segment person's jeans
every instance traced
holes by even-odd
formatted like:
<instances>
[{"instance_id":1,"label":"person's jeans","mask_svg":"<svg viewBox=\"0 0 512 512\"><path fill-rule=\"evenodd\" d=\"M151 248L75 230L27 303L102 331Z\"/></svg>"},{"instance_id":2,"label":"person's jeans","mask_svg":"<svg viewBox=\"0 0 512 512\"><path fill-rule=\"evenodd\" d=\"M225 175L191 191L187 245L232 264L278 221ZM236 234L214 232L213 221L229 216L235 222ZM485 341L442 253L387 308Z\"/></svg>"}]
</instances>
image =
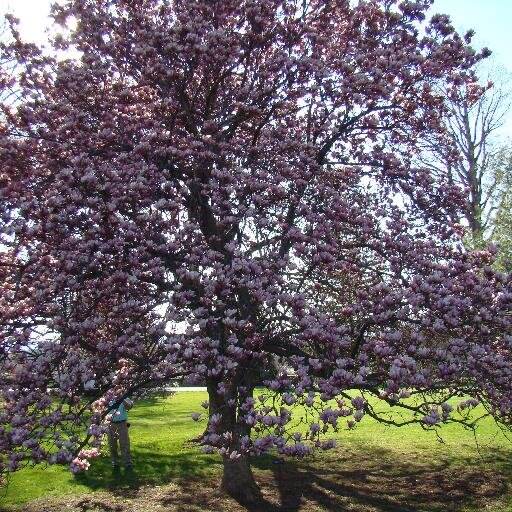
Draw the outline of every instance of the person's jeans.
<instances>
[{"instance_id":1,"label":"person's jeans","mask_svg":"<svg viewBox=\"0 0 512 512\"><path fill-rule=\"evenodd\" d=\"M119 465L118 443L119 441L120 448L124 461L125 465L131 465L130 445L127 422L123 421L121 422L111 422L108 431L108 441L113 465Z\"/></svg>"}]
</instances>

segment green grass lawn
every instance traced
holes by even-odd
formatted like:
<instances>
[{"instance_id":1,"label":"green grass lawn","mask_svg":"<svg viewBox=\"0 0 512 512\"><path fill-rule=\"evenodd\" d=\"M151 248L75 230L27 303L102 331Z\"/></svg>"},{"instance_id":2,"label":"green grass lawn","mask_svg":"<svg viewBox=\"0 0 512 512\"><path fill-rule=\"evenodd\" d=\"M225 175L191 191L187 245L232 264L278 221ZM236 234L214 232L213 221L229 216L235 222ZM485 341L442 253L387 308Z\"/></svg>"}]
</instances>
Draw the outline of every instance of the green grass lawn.
<instances>
[{"instance_id":1,"label":"green grass lawn","mask_svg":"<svg viewBox=\"0 0 512 512\"><path fill-rule=\"evenodd\" d=\"M434 433L423 431L418 425L391 429L366 418L354 431L343 430L337 434L338 447L332 451L318 453L301 461L291 460L279 465L274 464L271 455L254 460L256 478L262 485L269 503L267 510L316 511L379 511L402 512L481 511L500 512L511 511L509 486L512 481L512 445L491 420L482 422L476 436L452 424L442 429L443 443L439 442ZM0 498L0 505L9 510L58 510L51 507L29 508L42 499L63 503L81 496L121 496L150 501L158 494L155 489L167 489L167 510L225 510L217 507L227 498L215 494L221 469L219 456L207 456L185 442L202 432L206 424L193 422L190 418L192 412L200 410L199 403L207 397L205 392L182 392L170 398L157 398L137 403L130 413L132 453L135 466L132 472L112 472L106 446L101 457L92 460L89 472L74 476L65 467L27 468L12 475L7 489ZM130 508L87 508L82 505L80 510L133 510ZM217 506L209 501L212 495L217 496ZM173 500L179 500L180 508L172 508ZM235 506L225 503L223 507L238 510ZM134 510L157 510L138 506ZM199 489L209 489L209 493L201 494ZM187 498L190 508L182 508Z\"/></svg>"},{"instance_id":2,"label":"green grass lawn","mask_svg":"<svg viewBox=\"0 0 512 512\"><path fill-rule=\"evenodd\" d=\"M90 470L75 476L62 466L26 468L12 475L6 492L0 499L0 503L5 505L20 504L44 496L58 496L67 494L84 493L100 489L122 487L127 485L151 484L162 485L176 478L212 472L212 468L221 463L217 457L200 454L196 447L184 446L187 440L201 433L204 428L204 424L192 422L190 414L201 409L199 403L205 399L206 393L198 392L186 392L164 399L158 398L137 403L130 413L130 435L132 456L135 468L132 473L125 475L122 469L120 473L112 471L106 442L101 457L92 460Z\"/></svg>"}]
</instances>

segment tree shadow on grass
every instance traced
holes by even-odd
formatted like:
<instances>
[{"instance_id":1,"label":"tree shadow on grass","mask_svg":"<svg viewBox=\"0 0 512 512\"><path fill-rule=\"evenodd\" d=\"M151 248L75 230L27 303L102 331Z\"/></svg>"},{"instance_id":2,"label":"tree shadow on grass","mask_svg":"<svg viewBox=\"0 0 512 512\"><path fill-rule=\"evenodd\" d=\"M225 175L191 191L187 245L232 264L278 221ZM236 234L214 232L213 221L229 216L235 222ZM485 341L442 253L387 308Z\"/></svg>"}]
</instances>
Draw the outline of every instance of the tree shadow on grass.
<instances>
[{"instance_id":1,"label":"tree shadow on grass","mask_svg":"<svg viewBox=\"0 0 512 512\"><path fill-rule=\"evenodd\" d=\"M176 480L188 477L207 477L218 471L217 468L221 466L221 460L217 457L191 453L187 453L167 455L150 452L133 450L132 455L135 462L133 468L127 470L123 467L117 468L111 468L110 458L103 456L93 461L88 471L76 475L75 479L77 483L84 485L95 491L100 490L109 490L115 494L116 490L137 489L142 486L153 485L164 485Z\"/></svg>"},{"instance_id":2,"label":"tree shadow on grass","mask_svg":"<svg viewBox=\"0 0 512 512\"><path fill-rule=\"evenodd\" d=\"M250 512L302 512L316 510L336 512L455 512L472 505L478 510L484 509L486 503L499 500L507 494L512 476L512 465L508 463L509 453L494 453L495 466L481 465L478 459L469 460L450 458L434 460L396 460L396 452L373 447L368 450L359 449L352 452L337 451L337 455L325 454L312 460L288 461L276 465L264 459L255 462L254 466L264 471L258 479L265 491L262 503L244 507Z\"/></svg>"},{"instance_id":3,"label":"tree shadow on grass","mask_svg":"<svg viewBox=\"0 0 512 512\"><path fill-rule=\"evenodd\" d=\"M108 458L96 460L88 473L76 476L78 481L94 490L108 490L115 497L132 498L173 511L188 512L205 511L218 512L231 511L254 512L459 512L470 505L477 511L503 501L507 496L512 475L512 465L509 452L494 452L492 465L476 458L468 459L441 456L436 459L397 459L397 452L375 447L354 447L324 453L299 461L288 459L283 464L273 464L277 460L270 456L258 457L253 460L256 478L262 489L262 501L252 504L237 503L219 490L222 463L219 458L195 454L191 452L167 456L158 453L136 452L136 466L132 472L112 472ZM80 503L84 510L95 510L87 497ZM112 512L128 510L122 506L110 502Z\"/></svg>"},{"instance_id":4,"label":"tree shadow on grass","mask_svg":"<svg viewBox=\"0 0 512 512\"><path fill-rule=\"evenodd\" d=\"M470 459L443 457L437 459L409 460L397 460L395 451L374 448L339 451L332 454L324 454L300 461L288 460L281 464L274 464L275 458L267 456L255 459L253 465L263 496L259 502L251 504L238 503L218 490L219 477L202 480L195 478L180 482L179 488L163 495L159 502L171 511L190 512L207 510L213 512L233 511L266 512L457 512L470 507L478 510L499 508L509 494L509 483L512 477L512 466L501 465L500 459L509 458L509 453L494 453L494 464L483 463L480 459Z\"/></svg>"}]
</instances>

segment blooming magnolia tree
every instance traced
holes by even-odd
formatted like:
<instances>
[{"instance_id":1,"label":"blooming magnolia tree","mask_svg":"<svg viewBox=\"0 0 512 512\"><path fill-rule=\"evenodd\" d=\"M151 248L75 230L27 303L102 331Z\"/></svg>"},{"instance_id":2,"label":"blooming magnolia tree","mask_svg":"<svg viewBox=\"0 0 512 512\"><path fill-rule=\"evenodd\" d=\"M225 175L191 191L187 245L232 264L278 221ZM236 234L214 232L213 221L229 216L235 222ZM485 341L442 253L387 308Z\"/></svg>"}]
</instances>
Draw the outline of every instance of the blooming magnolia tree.
<instances>
[{"instance_id":1,"label":"blooming magnolia tree","mask_svg":"<svg viewBox=\"0 0 512 512\"><path fill-rule=\"evenodd\" d=\"M430 429L449 421L472 422L466 408L481 402L488 413L506 422L512 407L511 276L490 270L491 252L465 253L455 223L464 202L463 194L428 171L411 165L421 135L441 130L445 99L434 91L464 86L473 80L472 67L481 58L440 14L424 22L430 1L268 0L72 0L52 9L57 24L74 19L75 30L54 40L52 53L21 42L16 35L5 51L18 62L17 105L4 105L0 139L1 291L1 356L0 470L13 471L27 463L70 463L73 470L85 468L102 440L107 404L146 386L160 385L180 377L208 383L203 450L224 456L224 489L239 497L252 500L258 493L249 465L249 457L274 449L282 454L300 456L335 445L324 436L332 429L353 427L367 415L392 424L416 422ZM265 384L269 392L253 397L260 371L277 356L284 370ZM408 413L397 417L373 408L373 396ZM467 397L456 414L449 398L463 394ZM57 50L70 50L78 57L57 60Z\"/></svg>"}]
</instances>

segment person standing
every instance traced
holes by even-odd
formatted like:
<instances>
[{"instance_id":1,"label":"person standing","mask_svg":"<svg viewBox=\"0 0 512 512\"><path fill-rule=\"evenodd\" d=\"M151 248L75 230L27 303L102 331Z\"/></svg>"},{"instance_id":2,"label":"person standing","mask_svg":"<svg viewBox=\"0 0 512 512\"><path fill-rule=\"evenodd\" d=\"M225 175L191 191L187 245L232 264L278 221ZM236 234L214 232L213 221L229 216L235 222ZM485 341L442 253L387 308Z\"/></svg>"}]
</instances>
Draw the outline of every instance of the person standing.
<instances>
[{"instance_id":1,"label":"person standing","mask_svg":"<svg viewBox=\"0 0 512 512\"><path fill-rule=\"evenodd\" d=\"M127 469L132 467L130 448L130 443L128 429L128 416L127 411L132 408L133 402L126 397L117 408L114 408L116 402L112 401L108 404L111 408L109 412L112 416L108 431L108 440L113 469L119 467L118 442L125 466Z\"/></svg>"}]
</instances>

